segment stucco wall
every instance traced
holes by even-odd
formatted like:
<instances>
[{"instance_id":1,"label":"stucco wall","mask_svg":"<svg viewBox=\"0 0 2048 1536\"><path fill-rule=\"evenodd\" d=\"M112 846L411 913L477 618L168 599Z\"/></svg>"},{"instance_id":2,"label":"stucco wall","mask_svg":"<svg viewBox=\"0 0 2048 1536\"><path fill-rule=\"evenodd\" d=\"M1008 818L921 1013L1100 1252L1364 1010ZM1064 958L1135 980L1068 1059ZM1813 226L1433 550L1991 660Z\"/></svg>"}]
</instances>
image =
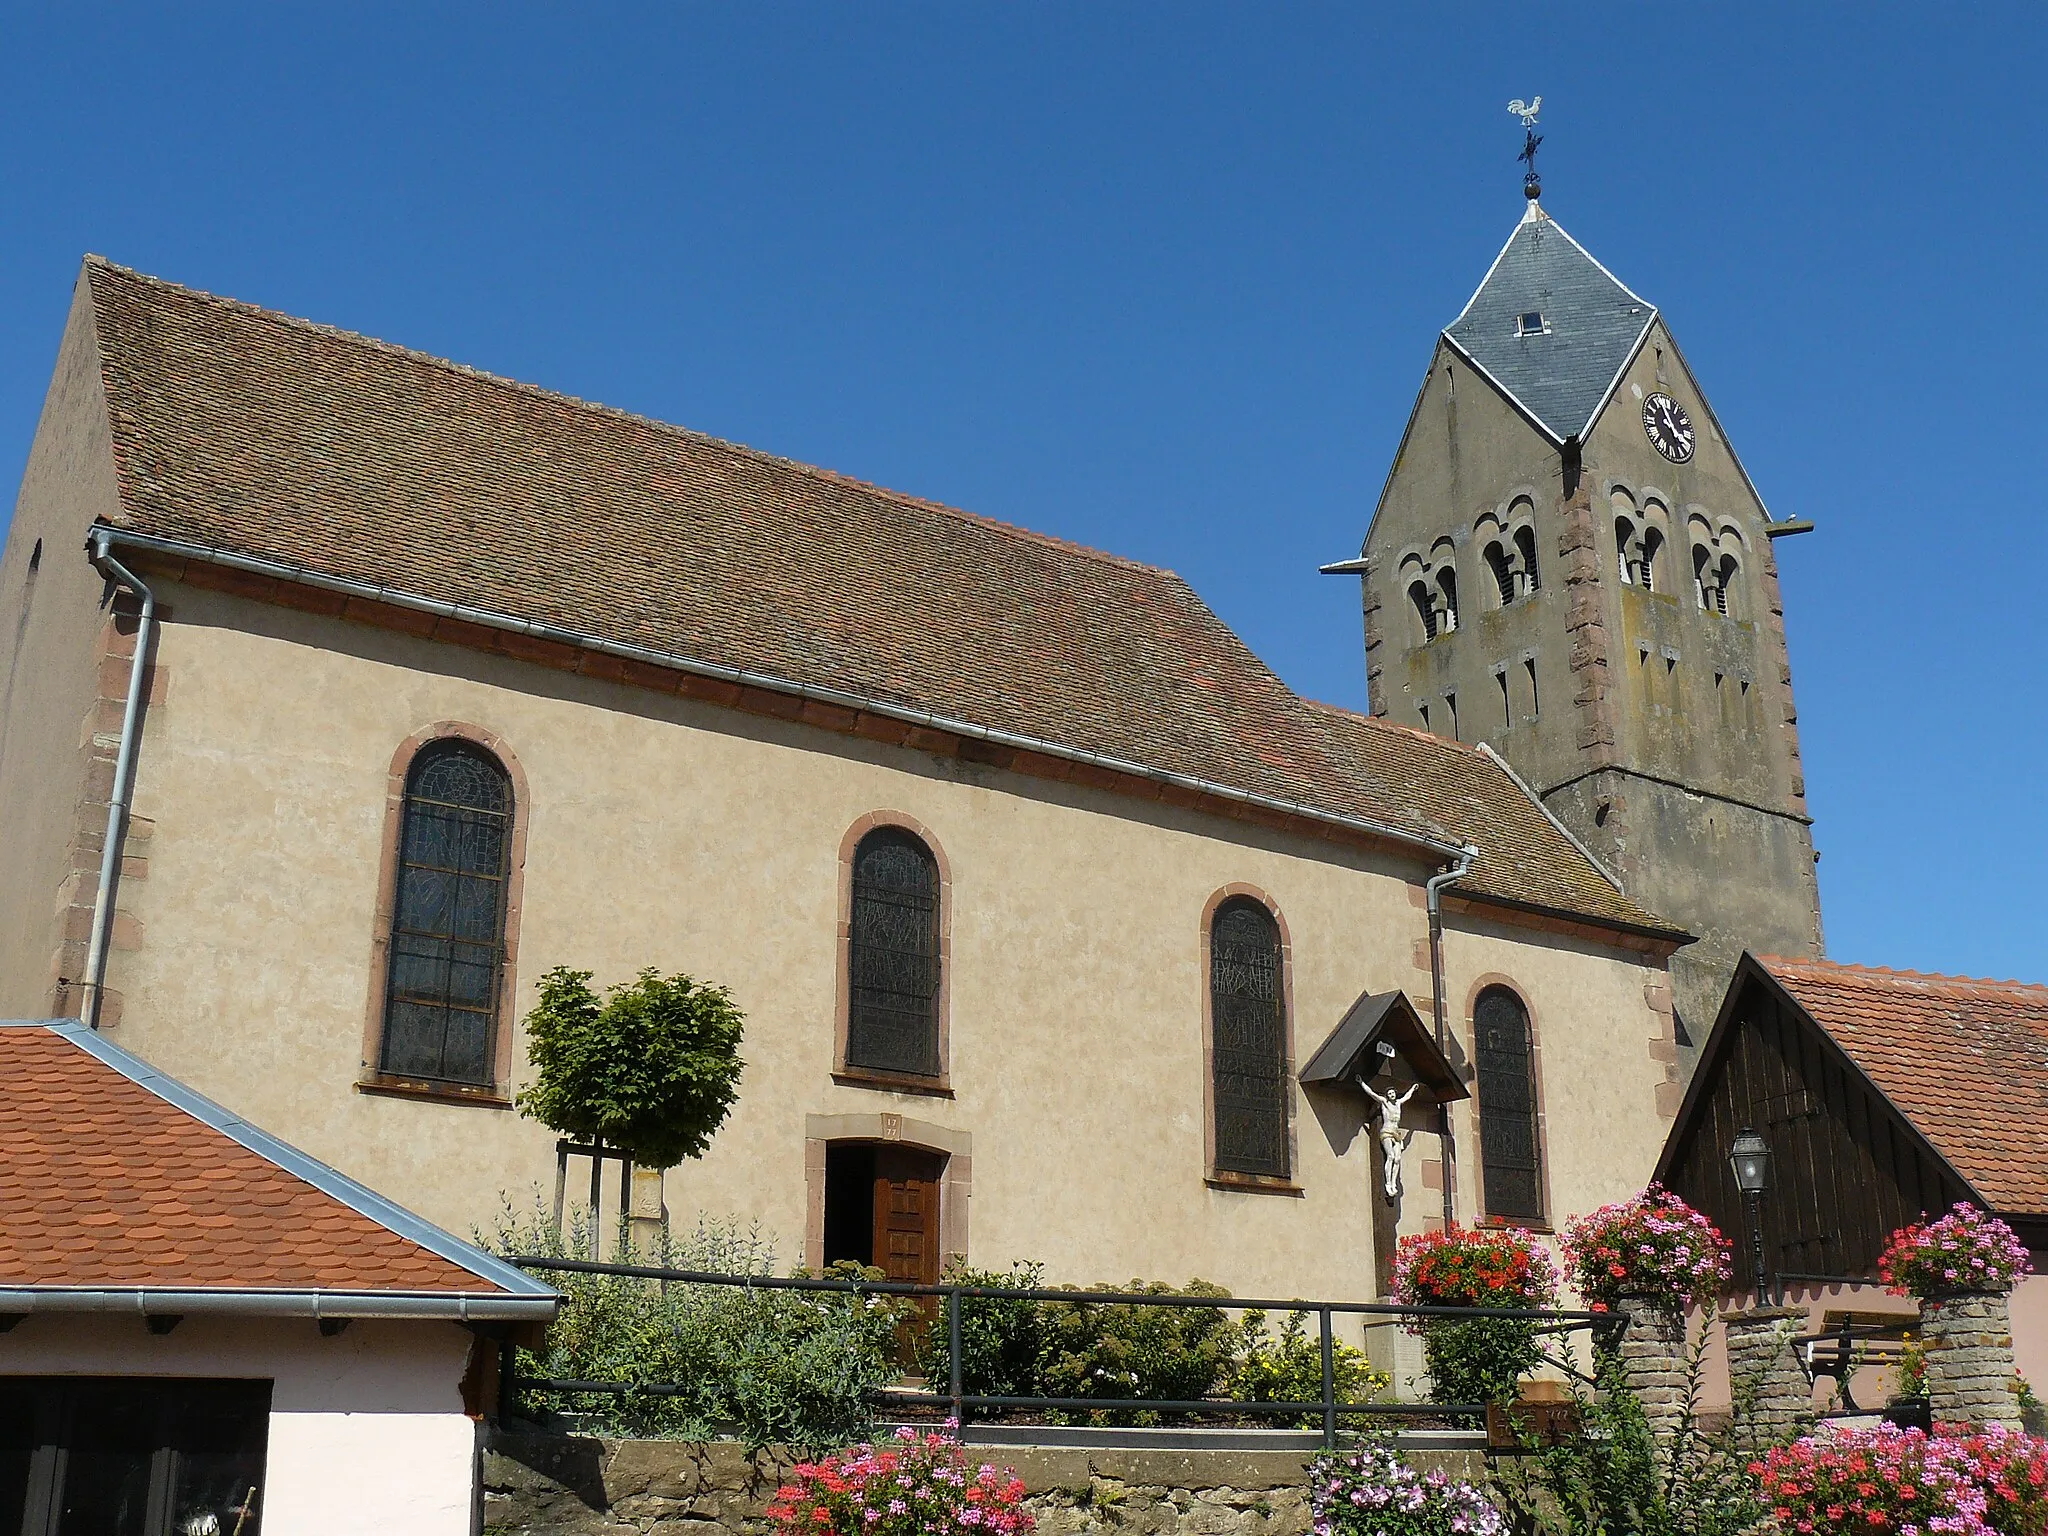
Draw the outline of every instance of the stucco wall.
<instances>
[{"instance_id":1,"label":"stucco wall","mask_svg":"<svg viewBox=\"0 0 2048 1536\"><path fill-rule=\"evenodd\" d=\"M92 518L116 511L112 449L85 286L80 283L0 558L0 1017L39 1017L49 1010L59 905L74 898L65 892L80 801L97 794L101 824L111 776L89 774L94 718L102 582L82 550ZM94 870L75 897L93 901L98 831L83 862Z\"/></svg>"},{"instance_id":2,"label":"stucco wall","mask_svg":"<svg viewBox=\"0 0 2048 1536\"><path fill-rule=\"evenodd\" d=\"M890 1114L971 1162L971 1189L948 1184L976 1263L1039 1257L1057 1280L1205 1275L1242 1293L1357 1296L1371 1290L1372 1190L1358 1097L1295 1091L1299 1197L1208 1189L1204 1181L1202 912L1221 887L1253 885L1275 899L1291 937L1294 1055L1305 1060L1361 991L1402 987L1428 1008L1422 865L658 695L193 589L174 588L160 655L171 685L147 721L136 809L156 823L148 876L126 888L139 948L116 953L111 984L127 997L116 1039L255 1120L459 1232L489 1220L503 1193L524 1201L553 1180L552 1136L509 1111L357 1093L389 764L396 745L432 721L464 720L497 734L518 759L529 798L517 993L524 1008L542 971L566 963L615 981L649 964L726 983L749 1016L743 1096L705 1161L669 1173L665 1198L680 1220L701 1209L761 1220L793 1261L806 1231L805 1141L810 1117ZM1644 955L1455 918L1448 953L1454 1007L1484 973L1511 977L1530 1000L1542 1042L1554 1193L1574 1209L1628 1192L1646 1179L1663 1133L1648 1042L1662 1025L1645 992L1663 971ZM912 816L938 841L951 875L951 1099L844 1086L831 1080L841 845L849 826L878 809ZM1421 1178L1435 1138L1422 1133L1409 1153L1408 1226L1440 1210Z\"/></svg>"},{"instance_id":3,"label":"stucco wall","mask_svg":"<svg viewBox=\"0 0 2048 1536\"><path fill-rule=\"evenodd\" d=\"M0 1375L144 1376L268 1379L273 1382L262 1526L268 1536L464 1536L471 1530L475 1499L476 1425L463 1412L460 1389L473 1338L453 1323L353 1322L339 1335L323 1338L313 1321L190 1317L165 1336L150 1335L137 1316L30 1316L0 1338Z\"/></svg>"}]
</instances>

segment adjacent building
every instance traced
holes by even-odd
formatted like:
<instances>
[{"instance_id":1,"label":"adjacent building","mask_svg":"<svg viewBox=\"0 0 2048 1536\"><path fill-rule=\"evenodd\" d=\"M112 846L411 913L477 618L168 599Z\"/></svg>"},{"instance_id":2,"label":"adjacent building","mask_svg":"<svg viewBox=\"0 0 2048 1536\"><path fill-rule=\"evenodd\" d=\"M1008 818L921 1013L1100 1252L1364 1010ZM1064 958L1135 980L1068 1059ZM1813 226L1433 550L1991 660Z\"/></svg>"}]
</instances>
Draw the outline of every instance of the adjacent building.
<instances>
[{"instance_id":1,"label":"adjacent building","mask_svg":"<svg viewBox=\"0 0 2048 1536\"><path fill-rule=\"evenodd\" d=\"M1744 956L1656 1170L1661 1181L1715 1220L1736 1246L1738 1283L1749 1289L1755 1224L1727 1161L1733 1139L1744 1128L1760 1132L1772 1152L1769 1186L1759 1208L1766 1282L1808 1307L1814 1327L1915 1316L1913 1302L1886 1294L1877 1278L1877 1261L1893 1231L1966 1202L2002 1217L2028 1245L2042 1274L2022 1281L2012 1300L2014 1340L2021 1370L2032 1381L2048 1380L2048 986L1771 957Z\"/></svg>"},{"instance_id":2,"label":"adjacent building","mask_svg":"<svg viewBox=\"0 0 2048 1536\"><path fill-rule=\"evenodd\" d=\"M440 1230L193 1092L82 1024L0 1023L0 1527L63 1536L269 1531L307 1536L459 1536L476 1529L478 1428L494 1402L502 1345L545 1326L560 1300L549 1287Z\"/></svg>"}]
</instances>

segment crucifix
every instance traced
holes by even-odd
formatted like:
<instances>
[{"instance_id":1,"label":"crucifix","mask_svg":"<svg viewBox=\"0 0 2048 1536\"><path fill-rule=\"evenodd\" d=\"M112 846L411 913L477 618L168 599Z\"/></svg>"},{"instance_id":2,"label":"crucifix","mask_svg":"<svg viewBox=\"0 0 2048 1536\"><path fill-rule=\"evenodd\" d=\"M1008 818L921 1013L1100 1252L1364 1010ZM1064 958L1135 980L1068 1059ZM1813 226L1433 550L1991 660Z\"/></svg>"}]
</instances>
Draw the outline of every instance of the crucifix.
<instances>
[{"instance_id":1,"label":"crucifix","mask_svg":"<svg viewBox=\"0 0 2048 1536\"><path fill-rule=\"evenodd\" d=\"M1379 1107L1381 1123L1378 1135L1383 1151L1383 1191L1390 1204L1398 1200L1401 1193L1403 1155L1414 1131L1400 1127L1400 1115L1405 1104L1419 1089L1420 1083L1412 1084L1398 1095L1391 1089L1377 1090L1362 1078L1359 1086Z\"/></svg>"}]
</instances>

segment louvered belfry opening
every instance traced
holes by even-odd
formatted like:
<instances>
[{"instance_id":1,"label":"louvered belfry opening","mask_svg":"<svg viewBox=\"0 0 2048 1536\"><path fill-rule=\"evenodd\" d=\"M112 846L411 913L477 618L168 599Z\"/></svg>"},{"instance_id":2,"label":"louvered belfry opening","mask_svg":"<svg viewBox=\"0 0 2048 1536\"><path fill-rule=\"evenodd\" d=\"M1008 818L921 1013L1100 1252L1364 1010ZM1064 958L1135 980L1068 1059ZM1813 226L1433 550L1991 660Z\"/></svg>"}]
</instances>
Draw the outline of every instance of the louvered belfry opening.
<instances>
[{"instance_id":1,"label":"louvered belfry opening","mask_svg":"<svg viewBox=\"0 0 2048 1536\"><path fill-rule=\"evenodd\" d=\"M441 741L425 747L414 758L407 775L390 949L390 967L379 1066L387 1074L471 1086L491 1086L504 937L513 799L509 775L490 753L467 741Z\"/></svg>"},{"instance_id":2,"label":"louvered belfry opening","mask_svg":"<svg viewBox=\"0 0 2048 1536\"><path fill-rule=\"evenodd\" d=\"M1211 1004L1215 1166L1218 1171L1276 1177L1289 1175L1285 1028L1281 941L1277 920L1259 901L1238 896L1221 904L1213 919L1211 937Z\"/></svg>"},{"instance_id":3,"label":"louvered belfry opening","mask_svg":"<svg viewBox=\"0 0 2048 1536\"><path fill-rule=\"evenodd\" d=\"M1487 1216L1537 1220L1543 1216L1531 1035L1527 1013L1519 997L1504 987L1490 987L1480 995L1475 1010L1476 1056L1484 1205Z\"/></svg>"},{"instance_id":4,"label":"louvered belfry opening","mask_svg":"<svg viewBox=\"0 0 2048 1536\"><path fill-rule=\"evenodd\" d=\"M900 827L880 827L863 836L854 853L849 951L850 982L846 1060L849 1067L928 1077L940 1076L940 883L936 859L921 839Z\"/></svg>"}]
</instances>

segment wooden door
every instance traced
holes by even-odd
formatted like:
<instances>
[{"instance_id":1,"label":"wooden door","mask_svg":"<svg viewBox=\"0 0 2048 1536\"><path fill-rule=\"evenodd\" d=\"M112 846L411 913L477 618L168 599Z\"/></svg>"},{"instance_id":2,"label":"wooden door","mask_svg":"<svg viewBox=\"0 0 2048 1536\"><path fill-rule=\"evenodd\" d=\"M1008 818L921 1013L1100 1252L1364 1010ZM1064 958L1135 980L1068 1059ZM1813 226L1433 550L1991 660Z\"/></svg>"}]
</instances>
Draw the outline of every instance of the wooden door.
<instances>
[{"instance_id":1,"label":"wooden door","mask_svg":"<svg viewBox=\"0 0 2048 1536\"><path fill-rule=\"evenodd\" d=\"M873 1265L884 1270L889 1279L928 1284L938 1281L941 1264L939 1228L940 1176L944 1161L940 1155L917 1149L882 1146L875 1154Z\"/></svg>"}]
</instances>

